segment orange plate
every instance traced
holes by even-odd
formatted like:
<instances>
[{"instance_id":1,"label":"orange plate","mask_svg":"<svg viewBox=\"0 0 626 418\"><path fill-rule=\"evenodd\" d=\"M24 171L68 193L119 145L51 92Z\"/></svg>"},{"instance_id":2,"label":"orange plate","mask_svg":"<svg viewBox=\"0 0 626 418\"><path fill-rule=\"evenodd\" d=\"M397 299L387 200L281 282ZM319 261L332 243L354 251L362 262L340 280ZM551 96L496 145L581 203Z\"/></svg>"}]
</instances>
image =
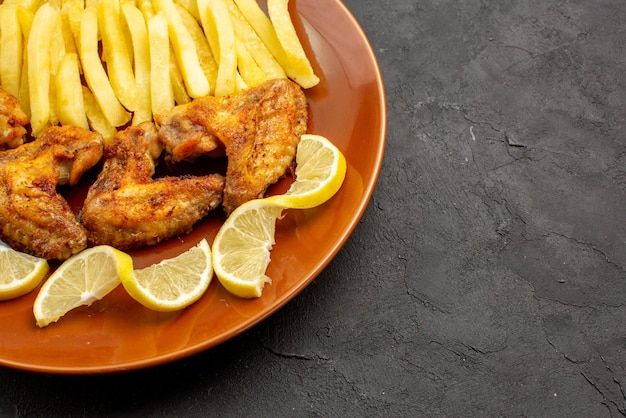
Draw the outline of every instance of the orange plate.
<instances>
[{"instance_id":1,"label":"orange plate","mask_svg":"<svg viewBox=\"0 0 626 418\"><path fill-rule=\"evenodd\" d=\"M15 300L0 303L0 365L27 370L63 374L97 374L142 368L172 361L215 346L243 332L278 310L306 287L336 255L358 223L370 199L381 167L385 144L386 114L383 84L374 54L358 23L339 0L299 0L291 2L295 25L321 80L320 84L306 92L310 109L310 132L327 136L343 151L349 164L346 179L338 194L321 207L309 210L292 210L277 224L276 240L267 274L274 280L264 290L262 297L254 300L239 299L228 294L215 278L202 299L181 312L166 314L150 311L132 300L121 287L89 307L79 308L69 313L58 322L42 329L36 327L32 309L36 291ZM210 216L188 235L151 248L132 253L137 268L177 255L206 237L210 243L223 220L221 212Z\"/></svg>"}]
</instances>

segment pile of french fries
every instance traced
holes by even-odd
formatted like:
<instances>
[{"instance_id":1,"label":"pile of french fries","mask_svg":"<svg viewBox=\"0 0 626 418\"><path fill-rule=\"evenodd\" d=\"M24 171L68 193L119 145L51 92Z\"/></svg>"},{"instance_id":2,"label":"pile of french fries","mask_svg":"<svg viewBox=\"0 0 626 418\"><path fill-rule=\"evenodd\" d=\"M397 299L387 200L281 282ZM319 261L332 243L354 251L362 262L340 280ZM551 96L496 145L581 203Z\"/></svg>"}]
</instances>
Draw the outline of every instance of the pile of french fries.
<instances>
[{"instance_id":1,"label":"pile of french fries","mask_svg":"<svg viewBox=\"0 0 626 418\"><path fill-rule=\"evenodd\" d=\"M182 104L205 95L223 96L232 94L271 79L289 77L304 88L313 87L319 82L299 40L288 9L288 0L267 0L267 13L253 0L5 0L0 6L0 87L15 96L29 117L33 136L39 136L48 126L70 124L100 132L106 138L111 138L119 127L153 120L154 116L166 113L176 104Z\"/></svg>"}]
</instances>

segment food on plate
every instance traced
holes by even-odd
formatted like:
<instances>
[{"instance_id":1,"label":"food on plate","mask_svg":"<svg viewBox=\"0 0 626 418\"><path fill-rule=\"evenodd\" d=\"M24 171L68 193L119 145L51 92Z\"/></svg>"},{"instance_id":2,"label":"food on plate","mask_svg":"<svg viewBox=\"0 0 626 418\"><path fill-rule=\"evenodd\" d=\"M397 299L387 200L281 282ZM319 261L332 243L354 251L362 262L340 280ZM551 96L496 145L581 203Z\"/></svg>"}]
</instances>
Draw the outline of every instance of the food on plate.
<instances>
[{"instance_id":1,"label":"food on plate","mask_svg":"<svg viewBox=\"0 0 626 418\"><path fill-rule=\"evenodd\" d=\"M55 80L56 101L57 109L57 116L61 125L71 125L78 126L85 129L89 129L87 114L83 92L83 87L81 83L79 63L78 57L76 53L68 53L61 59Z\"/></svg>"},{"instance_id":2,"label":"food on plate","mask_svg":"<svg viewBox=\"0 0 626 418\"><path fill-rule=\"evenodd\" d=\"M274 243L275 223L285 209L296 209L309 208L320 205L332 197L342 185L346 172L346 161L342 153L326 138L316 135L303 135L297 150L298 166L301 170L296 169L296 178L287 193L249 201L235 209L222 226L215 237L212 248L214 269L219 281L228 291L237 296L247 298L260 297L266 283L271 282L271 278L265 274L270 261L270 252Z\"/></svg>"},{"instance_id":3,"label":"food on plate","mask_svg":"<svg viewBox=\"0 0 626 418\"><path fill-rule=\"evenodd\" d=\"M40 7L34 17L27 44L28 80L29 91L30 119L31 128L33 136L39 136L49 124L52 112L50 97L51 74L53 70L50 50L51 40L56 38L51 36L59 19L59 12L46 3Z\"/></svg>"},{"instance_id":4,"label":"food on plate","mask_svg":"<svg viewBox=\"0 0 626 418\"><path fill-rule=\"evenodd\" d=\"M43 285L33 308L39 327L54 322L71 309L103 297L122 281L131 296L151 309L169 311L188 306L203 294L211 280L214 260L218 261L225 288L245 297L259 296L267 279L264 275L273 243L275 222L284 209L314 207L335 194L345 175L345 161L320 137L306 136L308 112L303 88L311 88L319 82L298 38L286 0L268 0L266 14L254 0L196 0L28 1L10 0L0 4L0 82L9 92L0 91L0 154L0 237L34 265L30 276L45 275L45 259L66 260ZM220 254L213 256L206 239L184 254L132 273L132 258L121 251L152 245L189 232L195 224L220 205L229 217L215 240ZM226 174L155 176L155 167L163 157L169 164L226 156ZM97 165L101 170L90 187L77 216L57 190L57 185L75 185L84 173ZM285 195L263 199L266 189L295 168L296 180ZM249 237L259 233L259 246L252 249ZM243 220L244 241L233 238L233 231L240 233ZM101 283L91 274L106 269ZM242 264L233 271L233 260ZM232 284L243 277L244 285ZM18 283L20 292L28 286Z\"/></svg>"},{"instance_id":5,"label":"food on plate","mask_svg":"<svg viewBox=\"0 0 626 418\"><path fill-rule=\"evenodd\" d=\"M93 94L98 104L106 119L111 125L116 127L124 125L130 120L131 116L121 103L102 64L99 53L98 30L98 18L97 9L93 7L86 7L82 13L80 24L80 37L78 43L83 71L83 75L90 90ZM34 84L30 83L31 89Z\"/></svg>"},{"instance_id":6,"label":"food on plate","mask_svg":"<svg viewBox=\"0 0 626 418\"><path fill-rule=\"evenodd\" d=\"M6 300L13 299L28 293L38 286L49 271L49 265L47 260L16 251L6 245L0 243L0 271L3 273L0 276L0 300Z\"/></svg>"},{"instance_id":7,"label":"food on plate","mask_svg":"<svg viewBox=\"0 0 626 418\"><path fill-rule=\"evenodd\" d=\"M206 239L202 239L198 244L185 252L175 257L163 260L159 263L134 271L134 275L128 275L122 278L122 283L127 292L136 300L146 307L156 311L169 312L183 309L196 301L204 294L210 283L213 276L210 247Z\"/></svg>"},{"instance_id":8,"label":"food on plate","mask_svg":"<svg viewBox=\"0 0 626 418\"><path fill-rule=\"evenodd\" d=\"M235 93L237 90L237 61L236 40L234 31L225 0L198 0L197 4L201 22L214 55L218 64L218 70L216 83L214 94L219 97Z\"/></svg>"},{"instance_id":9,"label":"food on plate","mask_svg":"<svg viewBox=\"0 0 626 418\"><path fill-rule=\"evenodd\" d=\"M24 47L21 29L17 13L17 5L7 5L4 7L0 8L0 38L0 44L5 46L0 49L0 81L5 90L14 96L18 96L21 77L23 53Z\"/></svg>"},{"instance_id":10,"label":"food on plate","mask_svg":"<svg viewBox=\"0 0 626 418\"><path fill-rule=\"evenodd\" d=\"M196 99L188 104L177 106L157 121L161 127L159 134L171 159L177 161L192 159L200 155L219 150L223 145L228 159L223 204L227 214L246 201L261 197L269 186L285 175L287 169L292 165L300 137L307 130L307 114L306 99L300 87L286 79L275 79L264 83L239 94L220 98L209 96Z\"/></svg>"},{"instance_id":11,"label":"food on plate","mask_svg":"<svg viewBox=\"0 0 626 418\"><path fill-rule=\"evenodd\" d=\"M107 244L123 250L148 245L153 245L169 238L189 232L195 223L204 217L221 203L224 184L223 176L216 174L203 176L161 177L154 179L155 161L161 153L162 146L159 142L156 128L152 122L145 122L140 125L131 127L119 132L104 149L104 164L102 170L88 191L80 216L80 222L88 232L88 245L98 245Z\"/></svg>"},{"instance_id":12,"label":"food on plate","mask_svg":"<svg viewBox=\"0 0 626 418\"><path fill-rule=\"evenodd\" d=\"M286 69L288 76L304 88L311 88L319 83L319 78L315 73L309 60L301 44L291 18L288 7L289 0L269 0L267 5L269 17L273 24L278 39L287 57L288 65Z\"/></svg>"},{"instance_id":13,"label":"food on plate","mask_svg":"<svg viewBox=\"0 0 626 418\"><path fill-rule=\"evenodd\" d=\"M278 201L278 204L290 209L306 209L318 206L325 202L335 195L342 185L347 169L347 162L340 150L325 137L312 134L304 134L299 142L296 157L295 180L284 194L272 196L266 199Z\"/></svg>"},{"instance_id":14,"label":"food on plate","mask_svg":"<svg viewBox=\"0 0 626 418\"><path fill-rule=\"evenodd\" d=\"M44 327L57 321L68 312L80 306L89 305L107 295L119 285L124 278L133 274L133 261L130 255L109 246L96 246L88 249L64 261L44 283L38 293L33 306L33 311L38 327Z\"/></svg>"},{"instance_id":15,"label":"food on plate","mask_svg":"<svg viewBox=\"0 0 626 418\"><path fill-rule=\"evenodd\" d=\"M223 224L215 238L212 246L214 271L223 287L229 292L239 297L246 298L253 298L260 297L266 283L270 283L272 279L265 274L270 261L270 253L274 244L275 228L276 220L281 216L284 207L259 199L254 199L243 204L233 211Z\"/></svg>"},{"instance_id":16,"label":"food on plate","mask_svg":"<svg viewBox=\"0 0 626 418\"><path fill-rule=\"evenodd\" d=\"M38 137L47 126L72 124L97 130L106 138L111 138L111 128L124 128L131 120L134 125L153 119L154 115L162 115L174 106L208 94L220 97L234 94L269 80L288 77L305 88L310 88L319 82L298 38L285 0L267 2L269 18L256 2L236 0L145 0L134 2L117 0L86 2L79 0L21 2L16 0L0 3L0 82L6 90L17 97L25 113L30 117L33 136ZM102 113L106 123L92 115ZM88 89L89 94L81 94L83 87Z\"/></svg>"},{"instance_id":17,"label":"food on plate","mask_svg":"<svg viewBox=\"0 0 626 418\"><path fill-rule=\"evenodd\" d=\"M185 85L187 89L189 96L193 98L203 96L210 93L210 87L209 82L202 69L197 51L192 37L184 23L177 8L172 0L152 0L153 7L157 13L162 12L167 20L171 43L177 63L182 73Z\"/></svg>"},{"instance_id":18,"label":"food on plate","mask_svg":"<svg viewBox=\"0 0 626 418\"><path fill-rule=\"evenodd\" d=\"M0 238L13 248L46 259L65 259L87 247L87 236L84 228L80 225L66 200L57 192L56 187L63 184L75 185L83 174L99 162L102 156L103 140L99 133L68 125L69 126L47 128L38 139L0 153Z\"/></svg>"},{"instance_id":19,"label":"food on plate","mask_svg":"<svg viewBox=\"0 0 626 418\"><path fill-rule=\"evenodd\" d=\"M0 147L9 147L14 148L22 144L24 136L26 132L25 126L29 121L28 117L22 109L16 97L1 88L0 89Z\"/></svg>"},{"instance_id":20,"label":"food on plate","mask_svg":"<svg viewBox=\"0 0 626 418\"><path fill-rule=\"evenodd\" d=\"M132 64L130 46L127 42L123 27L119 0L107 0L98 2L97 9L97 16L96 33L99 33L101 38L102 54L106 63L106 71L115 95L126 109L133 111L137 109L138 91ZM92 39L88 47L93 48L97 43ZM93 21L93 11L90 11L89 22ZM81 33L85 30L82 26Z\"/></svg>"}]
</instances>

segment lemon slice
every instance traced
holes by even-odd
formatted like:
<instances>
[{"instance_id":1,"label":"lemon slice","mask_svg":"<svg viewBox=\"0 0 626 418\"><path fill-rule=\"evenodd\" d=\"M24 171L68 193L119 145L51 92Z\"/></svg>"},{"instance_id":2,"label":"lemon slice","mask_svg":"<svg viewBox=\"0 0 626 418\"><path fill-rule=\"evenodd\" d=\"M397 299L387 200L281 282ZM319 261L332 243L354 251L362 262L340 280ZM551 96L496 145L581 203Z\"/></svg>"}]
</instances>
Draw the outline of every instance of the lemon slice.
<instances>
[{"instance_id":1,"label":"lemon slice","mask_svg":"<svg viewBox=\"0 0 626 418\"><path fill-rule=\"evenodd\" d=\"M270 261L270 252L274 242L275 227L276 219L281 215L283 207L274 205L262 199L257 199L247 202L235 209L226 220L218 232L213 243L213 264L216 276L224 288L234 295L245 298L253 298L261 296L264 285L272 280L264 274Z\"/></svg>"},{"instance_id":2,"label":"lemon slice","mask_svg":"<svg viewBox=\"0 0 626 418\"><path fill-rule=\"evenodd\" d=\"M5 245L0 244L0 283L0 300L7 300L16 298L30 292L39 284L49 271L49 266L47 260L16 251Z\"/></svg>"},{"instance_id":3,"label":"lemon slice","mask_svg":"<svg viewBox=\"0 0 626 418\"><path fill-rule=\"evenodd\" d=\"M125 276L121 279L123 286L132 297L143 305L153 310L165 312L178 310L182 309L198 300L207 290L213 275L210 247L205 238L187 251L173 258L167 259L148 267L134 271L134 275Z\"/></svg>"},{"instance_id":4,"label":"lemon slice","mask_svg":"<svg viewBox=\"0 0 626 418\"><path fill-rule=\"evenodd\" d=\"M270 254L274 241L276 220L281 216L284 209L304 209L320 205L332 197L342 185L346 171L346 160L342 153L327 139L320 135L303 135L297 149L296 158L296 179L285 194L249 201L235 209L226 220L218 232L213 243L213 265L216 276L224 288L234 295L245 298L255 298L261 296L265 284L272 281L265 273L271 259Z\"/></svg>"},{"instance_id":5,"label":"lemon slice","mask_svg":"<svg viewBox=\"0 0 626 418\"><path fill-rule=\"evenodd\" d=\"M304 209L318 206L332 197L340 188L344 180L347 166L345 157L335 145L323 136L310 134L303 134L297 148L296 159L295 180L285 194L271 197L267 199L278 200L277 204L292 209Z\"/></svg>"},{"instance_id":6,"label":"lemon slice","mask_svg":"<svg viewBox=\"0 0 626 418\"><path fill-rule=\"evenodd\" d=\"M133 274L133 262L131 256L110 246L102 245L87 249L67 259L44 283L35 300L33 310L38 326L43 327L57 321L69 311L83 305L88 305L102 298L118 286L123 278Z\"/></svg>"}]
</instances>

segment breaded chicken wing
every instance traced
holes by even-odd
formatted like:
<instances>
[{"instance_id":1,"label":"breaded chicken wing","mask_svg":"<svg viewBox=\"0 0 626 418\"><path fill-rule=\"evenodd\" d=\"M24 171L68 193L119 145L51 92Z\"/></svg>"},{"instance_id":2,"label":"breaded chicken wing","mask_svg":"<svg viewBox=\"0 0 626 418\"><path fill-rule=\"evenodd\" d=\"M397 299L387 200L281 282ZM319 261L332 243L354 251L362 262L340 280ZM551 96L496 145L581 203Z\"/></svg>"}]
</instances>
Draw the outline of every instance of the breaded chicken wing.
<instances>
[{"instance_id":1,"label":"breaded chicken wing","mask_svg":"<svg viewBox=\"0 0 626 418\"><path fill-rule=\"evenodd\" d=\"M200 155L219 151L223 145L228 159L223 204L225 211L229 213L244 202L261 197L269 186L279 180L293 163L300 136L306 132L308 115L306 100L301 87L286 79L278 79L265 82L240 94L220 98L209 96L198 98L187 104L177 106L157 121L161 125L160 138L172 160L177 161L192 159Z\"/></svg>"},{"instance_id":2,"label":"breaded chicken wing","mask_svg":"<svg viewBox=\"0 0 626 418\"><path fill-rule=\"evenodd\" d=\"M224 184L222 175L153 178L156 160L162 151L162 144L158 141L156 128L152 123L146 122L117 133L113 140L104 148L105 159L103 169L89 190L80 215L80 221L88 232L88 241L90 245L109 244L121 250L156 244L164 240L189 232L193 225L221 203Z\"/></svg>"},{"instance_id":3,"label":"breaded chicken wing","mask_svg":"<svg viewBox=\"0 0 626 418\"><path fill-rule=\"evenodd\" d=\"M72 126L48 128L37 140L0 153L0 238L14 249L47 259L65 259L87 247L86 233L77 220L68 203L57 193L56 186L64 184L75 185L84 173L99 162L102 156L103 140L100 134Z\"/></svg>"},{"instance_id":4,"label":"breaded chicken wing","mask_svg":"<svg viewBox=\"0 0 626 418\"><path fill-rule=\"evenodd\" d=\"M29 121L28 117L20 106L16 97L0 88L0 148L4 149L8 147L15 148L23 143L23 138L26 133L26 129L24 127Z\"/></svg>"}]
</instances>

